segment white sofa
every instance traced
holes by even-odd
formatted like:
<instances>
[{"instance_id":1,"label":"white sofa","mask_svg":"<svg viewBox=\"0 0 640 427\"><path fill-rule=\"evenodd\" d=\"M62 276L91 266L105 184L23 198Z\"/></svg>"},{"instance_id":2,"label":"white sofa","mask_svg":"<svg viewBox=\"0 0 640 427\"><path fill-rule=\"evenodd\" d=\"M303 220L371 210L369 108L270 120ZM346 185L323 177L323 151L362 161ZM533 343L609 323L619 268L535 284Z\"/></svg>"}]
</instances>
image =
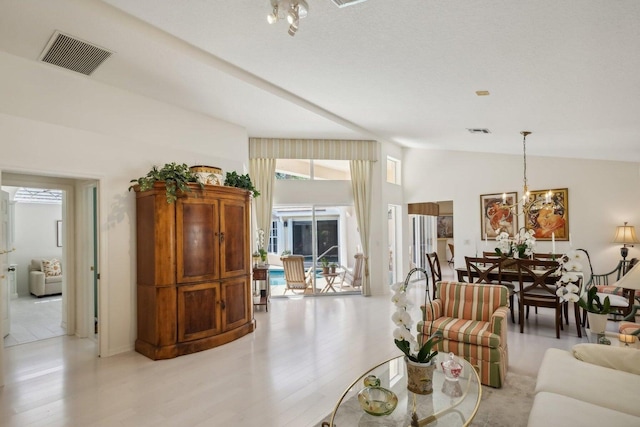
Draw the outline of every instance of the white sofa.
<instances>
[{"instance_id":1,"label":"white sofa","mask_svg":"<svg viewBox=\"0 0 640 427\"><path fill-rule=\"evenodd\" d=\"M29 268L29 289L31 294L38 297L50 295L61 294L62 290L63 275L46 275L43 266L43 261L48 259L37 258L39 259L32 259Z\"/></svg>"},{"instance_id":2,"label":"white sofa","mask_svg":"<svg viewBox=\"0 0 640 427\"><path fill-rule=\"evenodd\" d=\"M570 352L553 348L546 351L537 377L534 402L528 421L528 427L571 426L640 426L640 406L637 401L640 394L640 350L628 348L595 344L576 344Z\"/></svg>"}]
</instances>

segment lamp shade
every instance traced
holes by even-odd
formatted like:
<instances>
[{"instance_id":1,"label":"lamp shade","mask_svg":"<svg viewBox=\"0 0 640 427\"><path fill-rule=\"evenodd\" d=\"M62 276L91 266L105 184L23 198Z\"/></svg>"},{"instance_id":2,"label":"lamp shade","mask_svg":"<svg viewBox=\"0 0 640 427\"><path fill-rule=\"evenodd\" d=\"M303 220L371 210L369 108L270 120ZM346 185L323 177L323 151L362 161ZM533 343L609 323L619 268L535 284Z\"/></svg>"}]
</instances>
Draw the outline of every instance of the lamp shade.
<instances>
[{"instance_id":1,"label":"lamp shade","mask_svg":"<svg viewBox=\"0 0 640 427\"><path fill-rule=\"evenodd\" d=\"M640 263L638 263L632 268L619 280L612 285L613 286L619 287L627 289L640 290Z\"/></svg>"},{"instance_id":2,"label":"lamp shade","mask_svg":"<svg viewBox=\"0 0 640 427\"><path fill-rule=\"evenodd\" d=\"M612 242L613 243L631 244L640 243L637 238L634 226L628 226L626 221L623 226L617 226L616 231L614 238Z\"/></svg>"}]
</instances>

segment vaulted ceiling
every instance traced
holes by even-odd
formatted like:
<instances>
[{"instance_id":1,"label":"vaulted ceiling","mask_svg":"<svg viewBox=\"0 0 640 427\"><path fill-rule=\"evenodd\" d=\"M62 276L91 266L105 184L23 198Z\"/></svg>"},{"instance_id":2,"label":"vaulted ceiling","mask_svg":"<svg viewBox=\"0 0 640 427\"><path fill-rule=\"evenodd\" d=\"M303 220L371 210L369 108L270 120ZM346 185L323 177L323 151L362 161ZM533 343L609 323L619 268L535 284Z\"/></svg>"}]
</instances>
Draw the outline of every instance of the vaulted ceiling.
<instances>
[{"instance_id":1,"label":"vaulted ceiling","mask_svg":"<svg viewBox=\"0 0 640 427\"><path fill-rule=\"evenodd\" d=\"M247 127L250 136L310 138L374 138L412 147L518 154L522 151L520 131L529 130L527 153L533 155L640 161L640 4L638 0L484 0L370 0L340 9L330 0L309 0L309 15L301 21L296 37L288 36L286 21L268 25L266 17L271 10L270 0L4 0L0 5L0 50L37 62L55 29L115 52L88 78ZM469 128L490 129L490 133L471 134ZM489 91L489 96L478 96L475 91Z\"/></svg>"}]
</instances>

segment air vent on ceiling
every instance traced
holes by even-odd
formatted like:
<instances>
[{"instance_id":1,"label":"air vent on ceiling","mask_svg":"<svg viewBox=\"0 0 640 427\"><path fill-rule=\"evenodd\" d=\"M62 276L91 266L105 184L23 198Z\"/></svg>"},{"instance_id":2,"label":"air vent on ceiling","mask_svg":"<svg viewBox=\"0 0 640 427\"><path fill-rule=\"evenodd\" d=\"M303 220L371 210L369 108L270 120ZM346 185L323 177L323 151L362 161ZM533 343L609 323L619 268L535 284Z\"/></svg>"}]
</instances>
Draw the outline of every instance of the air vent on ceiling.
<instances>
[{"instance_id":1,"label":"air vent on ceiling","mask_svg":"<svg viewBox=\"0 0 640 427\"><path fill-rule=\"evenodd\" d=\"M86 75L91 75L95 69L114 53L104 49L56 31L49 41L40 59L42 61Z\"/></svg>"},{"instance_id":2,"label":"air vent on ceiling","mask_svg":"<svg viewBox=\"0 0 640 427\"><path fill-rule=\"evenodd\" d=\"M341 8L357 4L365 1L367 0L332 0L333 3L340 8Z\"/></svg>"},{"instance_id":3,"label":"air vent on ceiling","mask_svg":"<svg viewBox=\"0 0 640 427\"><path fill-rule=\"evenodd\" d=\"M473 134L487 134L491 133L489 129L483 128L467 128L468 131Z\"/></svg>"}]
</instances>

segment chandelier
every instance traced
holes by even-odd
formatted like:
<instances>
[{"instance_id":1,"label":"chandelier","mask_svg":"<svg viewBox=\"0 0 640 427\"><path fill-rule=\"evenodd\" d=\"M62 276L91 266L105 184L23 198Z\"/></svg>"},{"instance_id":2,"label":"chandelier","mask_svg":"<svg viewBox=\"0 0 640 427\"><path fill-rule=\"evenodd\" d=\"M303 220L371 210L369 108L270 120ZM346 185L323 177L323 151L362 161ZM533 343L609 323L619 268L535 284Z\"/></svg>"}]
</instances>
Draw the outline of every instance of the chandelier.
<instances>
[{"instance_id":1,"label":"chandelier","mask_svg":"<svg viewBox=\"0 0 640 427\"><path fill-rule=\"evenodd\" d=\"M550 190L545 192L543 200L534 198L534 199L531 198L531 194L528 187L527 174L526 147L526 137L533 132L527 131L520 132L523 137L523 194L521 211L518 213L518 202L511 205L508 205L506 201L507 197L506 193L503 193L502 198L502 206L509 209L517 215L521 213L528 215L534 206L535 204L538 208L547 207L553 207L553 192Z\"/></svg>"},{"instance_id":2,"label":"chandelier","mask_svg":"<svg viewBox=\"0 0 640 427\"><path fill-rule=\"evenodd\" d=\"M299 26L299 20L306 17L308 12L308 3L304 0L271 0L272 12L267 17L269 24L273 24L282 19L286 19L289 24L288 34L291 36L295 35Z\"/></svg>"}]
</instances>

